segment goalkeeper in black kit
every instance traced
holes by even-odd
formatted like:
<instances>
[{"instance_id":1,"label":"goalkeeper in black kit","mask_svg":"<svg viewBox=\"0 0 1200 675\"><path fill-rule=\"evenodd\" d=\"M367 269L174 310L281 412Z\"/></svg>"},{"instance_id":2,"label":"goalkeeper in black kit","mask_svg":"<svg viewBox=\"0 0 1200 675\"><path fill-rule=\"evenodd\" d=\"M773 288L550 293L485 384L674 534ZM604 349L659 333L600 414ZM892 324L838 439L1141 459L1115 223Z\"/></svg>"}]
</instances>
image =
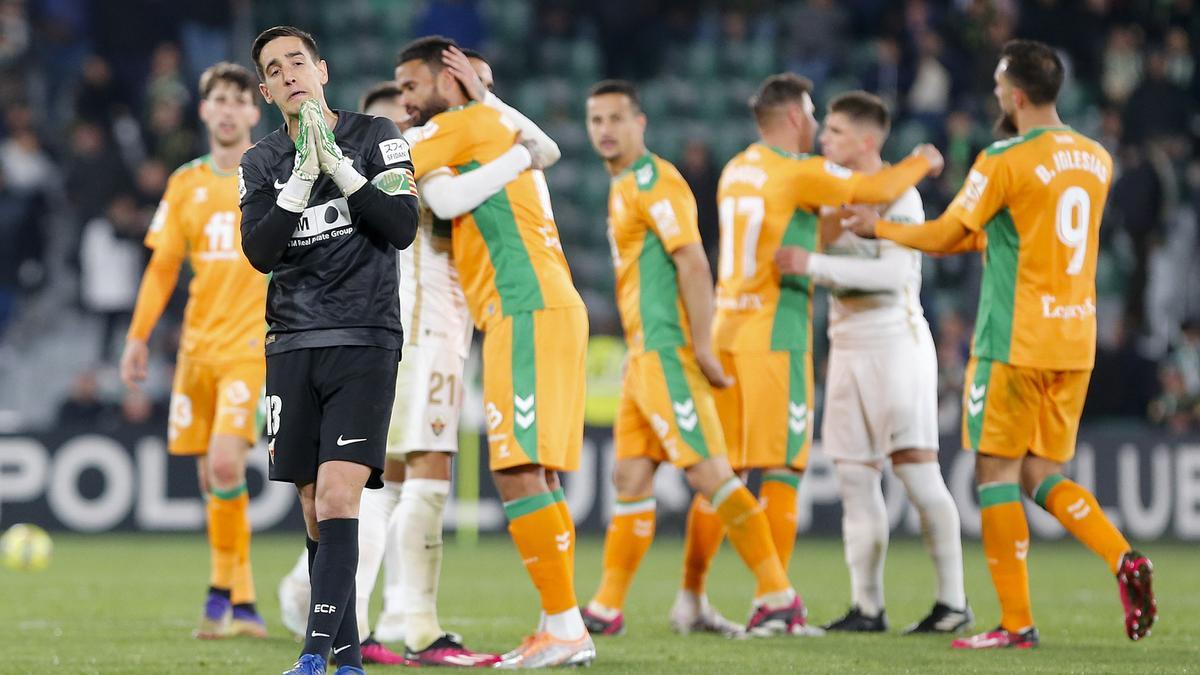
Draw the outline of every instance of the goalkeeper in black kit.
<instances>
[{"instance_id":1,"label":"goalkeeper in black kit","mask_svg":"<svg viewBox=\"0 0 1200 675\"><path fill-rule=\"evenodd\" d=\"M300 657L288 673L323 674L331 651L340 675L363 673L356 619L354 581L357 562L357 517L362 489L380 487L402 338L396 249L409 247L417 231L418 203L408 146L391 120L329 109L323 97L329 74L311 34L287 25L266 30L256 38L251 49L264 99L280 109L286 123L244 153L239 169L242 245L249 262L259 271L271 274L266 311L267 433L271 480L295 483L304 512L312 584L308 623Z\"/></svg>"}]
</instances>

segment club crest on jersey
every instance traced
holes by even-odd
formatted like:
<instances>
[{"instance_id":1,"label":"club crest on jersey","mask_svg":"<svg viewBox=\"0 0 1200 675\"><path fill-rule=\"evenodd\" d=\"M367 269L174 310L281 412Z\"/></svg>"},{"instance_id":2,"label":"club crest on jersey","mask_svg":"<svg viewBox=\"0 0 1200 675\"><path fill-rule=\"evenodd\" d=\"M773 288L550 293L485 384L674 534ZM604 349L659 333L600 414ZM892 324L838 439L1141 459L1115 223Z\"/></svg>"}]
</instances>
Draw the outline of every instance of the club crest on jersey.
<instances>
[{"instance_id":1,"label":"club crest on jersey","mask_svg":"<svg viewBox=\"0 0 1200 675\"><path fill-rule=\"evenodd\" d=\"M446 424L442 417L439 416L430 422L430 427L435 436L440 436L443 432L445 430Z\"/></svg>"},{"instance_id":2,"label":"club crest on jersey","mask_svg":"<svg viewBox=\"0 0 1200 675\"><path fill-rule=\"evenodd\" d=\"M383 141L378 146L385 166L410 160L410 149L408 144L403 138L396 138Z\"/></svg>"}]
</instances>

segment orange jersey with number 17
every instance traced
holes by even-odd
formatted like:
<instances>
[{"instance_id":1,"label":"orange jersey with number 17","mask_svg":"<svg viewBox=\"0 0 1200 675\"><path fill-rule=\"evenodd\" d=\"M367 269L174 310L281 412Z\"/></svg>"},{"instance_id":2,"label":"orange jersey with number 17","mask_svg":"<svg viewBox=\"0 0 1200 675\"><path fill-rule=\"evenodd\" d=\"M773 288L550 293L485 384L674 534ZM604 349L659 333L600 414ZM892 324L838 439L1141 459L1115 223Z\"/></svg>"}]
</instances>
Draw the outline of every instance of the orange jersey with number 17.
<instances>
[{"instance_id":1,"label":"orange jersey with number 17","mask_svg":"<svg viewBox=\"0 0 1200 675\"><path fill-rule=\"evenodd\" d=\"M1013 365L1054 370L1085 370L1093 368L1096 343L1096 303L1095 282L1100 224L1112 178L1112 159L1101 145L1066 126L1037 128L1022 135L996 143L981 152L945 216L958 219L967 229L988 233L984 272L973 345L974 355Z\"/></svg>"}]
</instances>

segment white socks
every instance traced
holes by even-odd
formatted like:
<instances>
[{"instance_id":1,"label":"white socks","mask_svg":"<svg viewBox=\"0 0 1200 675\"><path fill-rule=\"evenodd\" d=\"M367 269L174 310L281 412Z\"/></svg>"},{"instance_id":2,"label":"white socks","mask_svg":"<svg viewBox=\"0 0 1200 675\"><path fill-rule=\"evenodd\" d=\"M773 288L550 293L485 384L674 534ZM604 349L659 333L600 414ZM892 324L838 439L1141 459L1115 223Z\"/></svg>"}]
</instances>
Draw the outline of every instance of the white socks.
<instances>
[{"instance_id":1,"label":"white socks","mask_svg":"<svg viewBox=\"0 0 1200 675\"><path fill-rule=\"evenodd\" d=\"M919 513L924 542L935 566L937 581L937 600L958 611L966 607L963 574L960 521L956 505L943 479L939 466L936 462L894 464L893 471L904 484L910 501Z\"/></svg>"},{"instance_id":2,"label":"white socks","mask_svg":"<svg viewBox=\"0 0 1200 675\"><path fill-rule=\"evenodd\" d=\"M884 607L883 584L883 567L889 536L888 517L881 484L881 472L871 466L847 462L836 462L835 467L843 508L842 524L845 555L851 578L852 601L865 615L877 616Z\"/></svg>"},{"instance_id":3,"label":"white socks","mask_svg":"<svg viewBox=\"0 0 1200 675\"><path fill-rule=\"evenodd\" d=\"M385 481L382 488L375 490L363 490L360 501L358 539L359 557L356 575L356 607L360 640L366 640L370 633L368 605L373 592L387 542L387 525L401 497L403 483Z\"/></svg>"},{"instance_id":4,"label":"white socks","mask_svg":"<svg viewBox=\"0 0 1200 675\"><path fill-rule=\"evenodd\" d=\"M411 478L407 480L396 516L398 520L397 538L394 547L399 549L403 568L402 605L405 621L404 637L407 647L415 651L426 648L442 634L436 611L437 596L443 549L442 532L444 511L450 488L450 482L445 480Z\"/></svg>"},{"instance_id":5,"label":"white socks","mask_svg":"<svg viewBox=\"0 0 1200 675\"><path fill-rule=\"evenodd\" d=\"M580 611L576 606L568 610L560 613L545 616L544 625L544 630L556 638L563 640L575 640L580 638L586 631Z\"/></svg>"}]
</instances>

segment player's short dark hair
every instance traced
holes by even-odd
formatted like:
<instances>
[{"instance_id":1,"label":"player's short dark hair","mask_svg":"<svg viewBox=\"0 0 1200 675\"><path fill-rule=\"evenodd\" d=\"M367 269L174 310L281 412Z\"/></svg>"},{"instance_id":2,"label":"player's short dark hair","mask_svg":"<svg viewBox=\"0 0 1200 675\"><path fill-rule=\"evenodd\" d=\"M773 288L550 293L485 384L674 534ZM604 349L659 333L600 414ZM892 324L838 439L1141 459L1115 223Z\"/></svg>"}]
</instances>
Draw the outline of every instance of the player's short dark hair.
<instances>
[{"instance_id":1,"label":"player's short dark hair","mask_svg":"<svg viewBox=\"0 0 1200 675\"><path fill-rule=\"evenodd\" d=\"M227 83L236 87L239 92L248 91L254 92L256 83L253 74L242 65L230 62L218 62L205 70L199 80L199 91L202 99L206 98L219 83Z\"/></svg>"},{"instance_id":2,"label":"player's short dark hair","mask_svg":"<svg viewBox=\"0 0 1200 675\"><path fill-rule=\"evenodd\" d=\"M830 101L827 108L829 113L839 113L845 115L856 123L867 123L880 129L885 136L890 131L890 114L884 101L876 95L860 90L842 93Z\"/></svg>"},{"instance_id":3,"label":"player's short dark hair","mask_svg":"<svg viewBox=\"0 0 1200 675\"><path fill-rule=\"evenodd\" d=\"M397 57L395 66L399 66L409 61L418 60L428 65L433 72L439 72L442 66L442 53L450 47L459 47L456 41L451 38L440 35L432 35L419 38L410 42L402 48Z\"/></svg>"},{"instance_id":4,"label":"player's short dark hair","mask_svg":"<svg viewBox=\"0 0 1200 675\"><path fill-rule=\"evenodd\" d=\"M808 78L792 73L780 73L769 76L749 100L749 106L760 124L764 122L781 106L792 103L799 103L805 94L812 95L813 83Z\"/></svg>"},{"instance_id":5,"label":"player's short dark hair","mask_svg":"<svg viewBox=\"0 0 1200 675\"><path fill-rule=\"evenodd\" d=\"M468 47L460 47L458 48L463 52L465 56L483 61L485 63L489 63L488 59L478 50Z\"/></svg>"},{"instance_id":6,"label":"player's short dark hair","mask_svg":"<svg viewBox=\"0 0 1200 675\"><path fill-rule=\"evenodd\" d=\"M396 98L402 95L401 89L392 81L384 81L373 86L364 93L359 106L359 110L364 112L373 104L381 100Z\"/></svg>"},{"instance_id":7,"label":"player's short dark hair","mask_svg":"<svg viewBox=\"0 0 1200 675\"><path fill-rule=\"evenodd\" d=\"M589 89L588 98L610 94L618 94L626 96L630 101L635 110L641 111L641 106L637 88L632 82L626 80L616 79L607 79L596 83Z\"/></svg>"},{"instance_id":8,"label":"player's short dark hair","mask_svg":"<svg viewBox=\"0 0 1200 675\"><path fill-rule=\"evenodd\" d=\"M1040 105L1050 104L1055 102L1064 80L1064 64L1054 49L1044 43L1032 40L1016 39L1004 44L1001 55L1007 62L1005 74L1014 85L1025 93L1033 104Z\"/></svg>"},{"instance_id":9,"label":"player's short dark hair","mask_svg":"<svg viewBox=\"0 0 1200 675\"><path fill-rule=\"evenodd\" d=\"M301 29L291 26L276 26L265 30L256 37L252 45L251 56L260 79L265 79L265 74L259 59L262 51L268 43L278 38L287 37L295 37L301 40L314 62L319 61L321 57L314 37L309 33Z\"/></svg>"}]
</instances>

